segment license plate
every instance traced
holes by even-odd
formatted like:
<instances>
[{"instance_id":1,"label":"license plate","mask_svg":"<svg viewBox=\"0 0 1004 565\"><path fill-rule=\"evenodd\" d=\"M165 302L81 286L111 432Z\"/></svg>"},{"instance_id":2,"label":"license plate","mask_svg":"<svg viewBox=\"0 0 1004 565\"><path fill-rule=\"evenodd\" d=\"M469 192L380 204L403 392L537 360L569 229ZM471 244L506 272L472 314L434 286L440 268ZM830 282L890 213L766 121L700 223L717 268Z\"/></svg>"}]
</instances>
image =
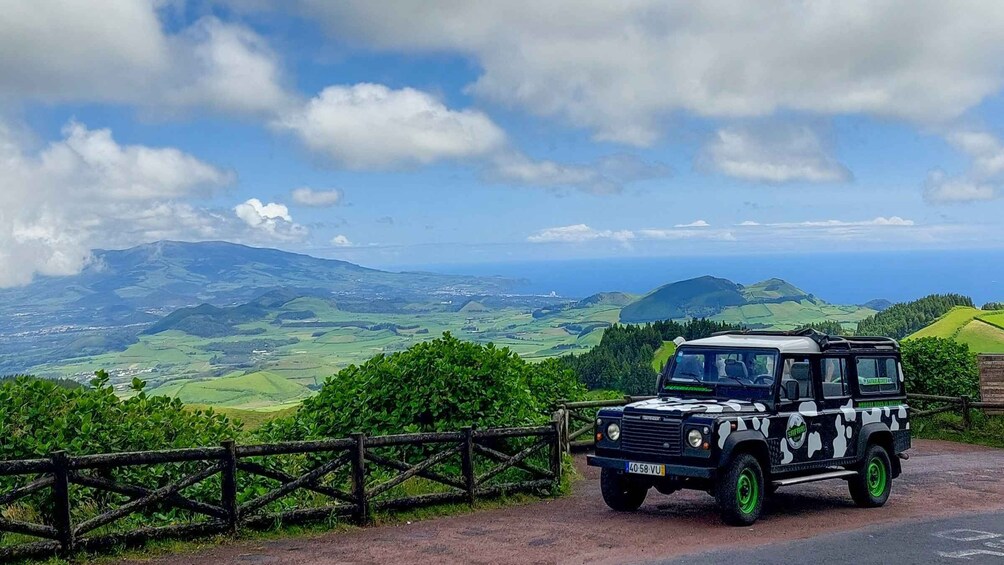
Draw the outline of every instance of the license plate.
<instances>
[{"instance_id":1,"label":"license plate","mask_svg":"<svg viewBox=\"0 0 1004 565\"><path fill-rule=\"evenodd\" d=\"M629 473L638 474L660 476L665 476L665 465L636 462L626 462L625 470Z\"/></svg>"}]
</instances>

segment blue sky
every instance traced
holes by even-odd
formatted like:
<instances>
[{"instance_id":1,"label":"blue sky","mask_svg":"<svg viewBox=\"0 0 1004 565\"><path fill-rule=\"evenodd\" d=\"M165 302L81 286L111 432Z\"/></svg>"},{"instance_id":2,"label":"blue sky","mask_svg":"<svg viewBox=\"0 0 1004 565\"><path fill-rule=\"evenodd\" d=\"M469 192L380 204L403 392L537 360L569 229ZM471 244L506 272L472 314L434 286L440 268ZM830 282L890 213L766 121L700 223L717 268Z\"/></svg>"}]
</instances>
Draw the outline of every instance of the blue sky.
<instances>
[{"instance_id":1,"label":"blue sky","mask_svg":"<svg viewBox=\"0 0 1004 565\"><path fill-rule=\"evenodd\" d=\"M222 239L381 266L615 257L829 251L1000 248L1004 113L1004 8L993 2L967 4L965 11L941 2L797 2L755 7L747 3L575 2L345 2L238 0L205 2L101 0L77 5L43 0L7 4L0 31L0 274L0 286L26 284L33 276L71 274L89 263L93 248L124 247L160 239Z\"/></svg>"}]
</instances>

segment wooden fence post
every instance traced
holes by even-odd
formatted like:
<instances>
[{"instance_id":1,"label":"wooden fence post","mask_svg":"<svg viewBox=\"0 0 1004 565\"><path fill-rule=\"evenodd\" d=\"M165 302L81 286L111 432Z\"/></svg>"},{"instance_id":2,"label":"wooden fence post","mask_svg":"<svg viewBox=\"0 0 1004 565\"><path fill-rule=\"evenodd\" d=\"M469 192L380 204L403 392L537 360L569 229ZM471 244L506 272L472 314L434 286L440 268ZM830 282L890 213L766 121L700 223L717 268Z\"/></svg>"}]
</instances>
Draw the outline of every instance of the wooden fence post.
<instances>
[{"instance_id":1,"label":"wooden fence post","mask_svg":"<svg viewBox=\"0 0 1004 565\"><path fill-rule=\"evenodd\" d=\"M566 405L562 405L560 409L560 436L561 448L564 453L571 453L570 440L569 436L570 432L569 410Z\"/></svg>"},{"instance_id":2,"label":"wooden fence post","mask_svg":"<svg viewBox=\"0 0 1004 565\"><path fill-rule=\"evenodd\" d=\"M54 508L53 525L57 531L61 547L60 550L63 556L69 556L74 550L74 539L71 515L71 506L69 496L69 473L68 458L65 451L55 451L50 457L53 467L54 482L52 487Z\"/></svg>"},{"instance_id":3,"label":"wooden fence post","mask_svg":"<svg viewBox=\"0 0 1004 565\"><path fill-rule=\"evenodd\" d=\"M556 412L552 418L551 424L553 437L549 447L550 469L554 476L554 487L559 488L561 481L562 449L561 416L561 412Z\"/></svg>"},{"instance_id":4,"label":"wooden fence post","mask_svg":"<svg viewBox=\"0 0 1004 565\"><path fill-rule=\"evenodd\" d=\"M474 466L474 440L473 427L468 426L462 429L464 435L462 451L462 472L466 489L468 502L472 507L475 503L476 479L476 472Z\"/></svg>"},{"instance_id":5,"label":"wooden fence post","mask_svg":"<svg viewBox=\"0 0 1004 565\"><path fill-rule=\"evenodd\" d=\"M221 505L226 513L226 524L228 533L233 535L237 533L239 521L237 498L237 464L235 442L231 440L225 440L221 445L225 451L223 455L222 485L221 492Z\"/></svg>"},{"instance_id":6,"label":"wooden fence post","mask_svg":"<svg viewBox=\"0 0 1004 565\"><path fill-rule=\"evenodd\" d=\"M368 504L365 486L366 479L365 460L366 449L365 446L365 434L359 433L354 433L349 436L354 439L355 443L352 461L352 482L353 498L356 505L354 516L356 523L363 526L368 520Z\"/></svg>"},{"instance_id":7,"label":"wooden fence post","mask_svg":"<svg viewBox=\"0 0 1004 565\"><path fill-rule=\"evenodd\" d=\"M963 396L959 398L961 399L963 422L964 429L968 432L971 428L970 405L970 400L968 396Z\"/></svg>"}]
</instances>

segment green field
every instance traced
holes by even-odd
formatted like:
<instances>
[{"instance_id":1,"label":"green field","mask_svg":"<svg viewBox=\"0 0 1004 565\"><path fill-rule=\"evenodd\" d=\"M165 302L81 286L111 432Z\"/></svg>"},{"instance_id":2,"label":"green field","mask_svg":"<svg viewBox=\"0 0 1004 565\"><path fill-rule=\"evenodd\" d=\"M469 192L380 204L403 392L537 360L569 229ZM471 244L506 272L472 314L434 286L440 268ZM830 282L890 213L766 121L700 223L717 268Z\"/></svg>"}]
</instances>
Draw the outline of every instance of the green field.
<instances>
[{"instance_id":1,"label":"green field","mask_svg":"<svg viewBox=\"0 0 1004 565\"><path fill-rule=\"evenodd\" d=\"M1004 353L1004 311L984 311L976 308L964 307L955 307L931 324L911 335L907 339L912 339L924 337L935 337L951 339L968 344L971 350L977 353Z\"/></svg>"},{"instance_id":2,"label":"green field","mask_svg":"<svg viewBox=\"0 0 1004 565\"><path fill-rule=\"evenodd\" d=\"M652 366L657 372L661 372L666 364L676 351L676 346L674 342L670 341L665 341L661 347L656 350L652 362Z\"/></svg>"},{"instance_id":3,"label":"green field","mask_svg":"<svg viewBox=\"0 0 1004 565\"><path fill-rule=\"evenodd\" d=\"M874 314L875 310L854 306L839 306L805 299L798 301L790 301L779 303L762 303L728 307L710 319L750 327L765 327L773 329L787 330L800 328L812 323L828 320L838 321L846 330L853 330L859 321Z\"/></svg>"},{"instance_id":4,"label":"green field","mask_svg":"<svg viewBox=\"0 0 1004 565\"><path fill-rule=\"evenodd\" d=\"M343 311L330 301L314 298L297 298L274 310L266 320L237 325L237 331L262 333L203 339L174 329L144 336L124 351L74 358L38 367L32 371L41 376L66 377L84 381L98 369L108 370L119 393L129 395L128 384L134 376L146 380L148 393L178 397L186 402L253 410L272 410L296 404L311 394L329 376L351 364L359 364L377 354L401 351L416 343L435 338L448 331L459 338L507 347L526 359L534 360L587 351L599 343L604 328L618 320L619 306L611 304L594 304L534 317L532 309L512 307L485 309L468 305L455 311L417 311L413 313L364 313ZM209 349L214 345L245 347L238 353L229 354ZM314 314L308 319L286 320L282 316L307 311ZM253 344L264 344L257 350Z\"/></svg>"}]
</instances>

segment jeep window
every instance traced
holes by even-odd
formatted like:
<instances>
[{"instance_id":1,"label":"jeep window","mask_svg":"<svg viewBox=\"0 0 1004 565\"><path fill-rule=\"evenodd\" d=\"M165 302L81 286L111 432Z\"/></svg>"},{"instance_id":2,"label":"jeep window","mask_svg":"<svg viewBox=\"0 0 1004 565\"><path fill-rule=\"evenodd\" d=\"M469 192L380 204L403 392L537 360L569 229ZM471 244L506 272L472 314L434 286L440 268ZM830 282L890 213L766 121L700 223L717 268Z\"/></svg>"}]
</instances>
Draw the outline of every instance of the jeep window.
<instances>
[{"instance_id":1,"label":"jeep window","mask_svg":"<svg viewBox=\"0 0 1004 565\"><path fill-rule=\"evenodd\" d=\"M806 356L785 357L783 365L780 394L781 399L789 401L810 400L815 399L810 359Z\"/></svg>"},{"instance_id":2,"label":"jeep window","mask_svg":"<svg viewBox=\"0 0 1004 565\"><path fill-rule=\"evenodd\" d=\"M822 358L822 369L823 373L822 382L822 392L824 398L837 398L846 397L850 395L847 377L847 358L827 357Z\"/></svg>"},{"instance_id":3,"label":"jeep window","mask_svg":"<svg viewBox=\"0 0 1004 565\"><path fill-rule=\"evenodd\" d=\"M889 357L859 357L856 363L858 387L862 394L898 394L900 390L898 366L895 358Z\"/></svg>"},{"instance_id":4,"label":"jeep window","mask_svg":"<svg viewBox=\"0 0 1004 565\"><path fill-rule=\"evenodd\" d=\"M668 367L664 385L664 390L680 390L681 386L687 383L705 386L712 385L718 388L729 387L728 392L721 395L736 397L745 397L766 398L774 379L774 372L777 362L777 352L770 350L727 348L703 348L681 347L677 351L672 364ZM750 389L755 391L751 396Z\"/></svg>"}]
</instances>

